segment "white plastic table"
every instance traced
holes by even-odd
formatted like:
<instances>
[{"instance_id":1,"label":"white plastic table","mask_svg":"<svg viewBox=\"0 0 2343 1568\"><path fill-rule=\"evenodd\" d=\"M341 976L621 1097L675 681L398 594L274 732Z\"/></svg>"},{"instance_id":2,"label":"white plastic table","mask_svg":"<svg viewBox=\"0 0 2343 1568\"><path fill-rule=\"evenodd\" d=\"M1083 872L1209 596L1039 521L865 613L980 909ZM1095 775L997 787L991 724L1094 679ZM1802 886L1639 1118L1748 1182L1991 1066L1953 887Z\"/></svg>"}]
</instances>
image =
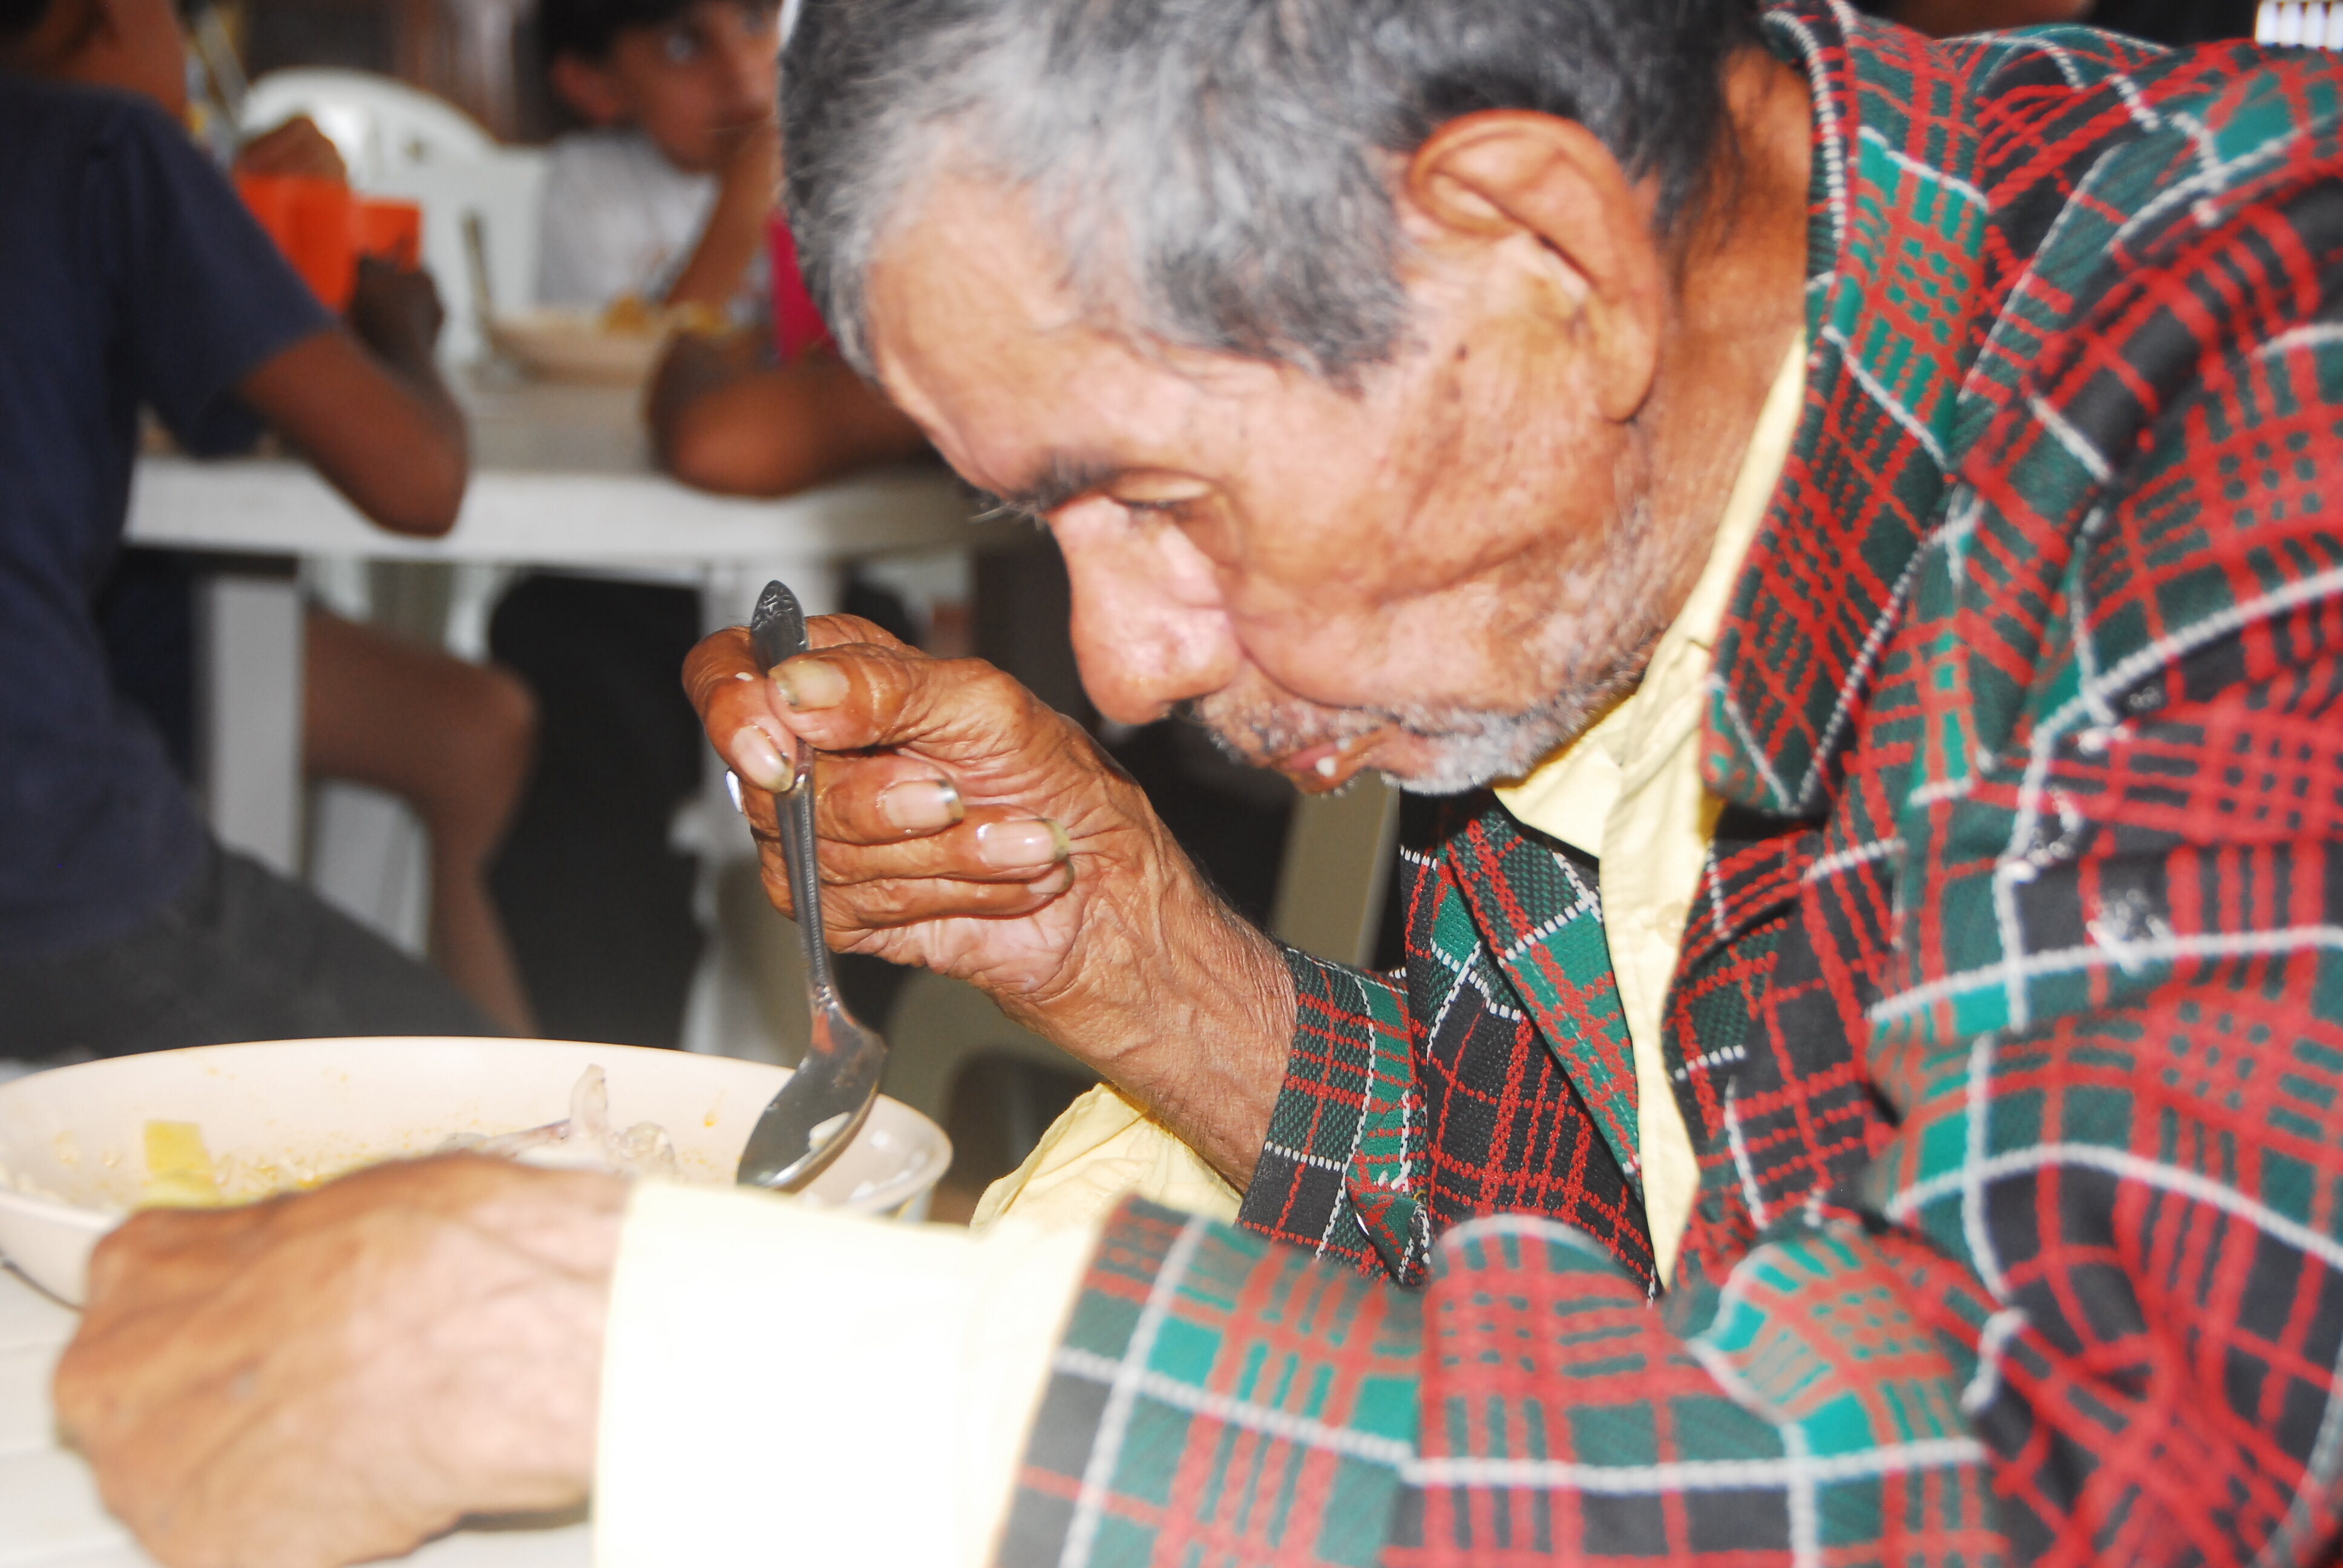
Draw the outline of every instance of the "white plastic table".
<instances>
[{"instance_id":1,"label":"white plastic table","mask_svg":"<svg viewBox=\"0 0 2343 1568\"><path fill-rule=\"evenodd\" d=\"M766 578L784 578L815 614L835 608L844 565L880 555L971 548L989 532L971 526L968 493L940 468L920 466L881 470L777 501L727 498L688 489L655 469L633 391L499 378L489 371L458 387L471 421L474 474L458 525L440 540L406 538L372 527L305 464L280 457L210 462L160 456L141 461L133 482L128 536L136 544L256 558L331 558L567 567L683 567L699 577L711 628L741 622ZM301 608L297 584L280 569L216 573L203 605L203 790L215 830L223 840L287 873L297 865L300 816Z\"/></svg>"},{"instance_id":2,"label":"white plastic table","mask_svg":"<svg viewBox=\"0 0 2343 1568\"><path fill-rule=\"evenodd\" d=\"M87 1465L56 1441L48 1385L56 1360L74 1331L75 1314L0 1264L0 1568L155 1568L154 1562L103 1508ZM462 1531L435 1542L399 1562L419 1568L588 1568L591 1559L590 1528L582 1523L550 1528Z\"/></svg>"}]
</instances>

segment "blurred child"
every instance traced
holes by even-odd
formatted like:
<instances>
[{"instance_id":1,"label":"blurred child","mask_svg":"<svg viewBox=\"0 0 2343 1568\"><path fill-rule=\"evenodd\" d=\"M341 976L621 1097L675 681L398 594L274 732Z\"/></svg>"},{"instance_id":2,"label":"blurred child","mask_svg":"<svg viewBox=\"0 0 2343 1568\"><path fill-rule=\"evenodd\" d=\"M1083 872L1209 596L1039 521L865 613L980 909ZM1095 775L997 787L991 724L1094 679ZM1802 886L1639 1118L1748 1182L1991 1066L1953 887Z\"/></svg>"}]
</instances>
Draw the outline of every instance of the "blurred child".
<instances>
[{"instance_id":1,"label":"blurred child","mask_svg":"<svg viewBox=\"0 0 2343 1568\"><path fill-rule=\"evenodd\" d=\"M430 361L440 313L427 277L377 268L362 278L348 331L327 316L170 116L185 109L185 45L170 0L0 0L0 1053L26 1059L297 1035L496 1032L494 1024L449 984L286 880L214 842L169 764L160 736L115 687L93 600L118 556L142 405L197 454L236 450L265 420L372 519L396 531L431 535L451 527L467 481L464 425ZM378 709L379 685L342 683L352 665L327 654L311 686L311 723L355 735L400 719Z\"/></svg>"},{"instance_id":2,"label":"blurred child","mask_svg":"<svg viewBox=\"0 0 2343 1568\"><path fill-rule=\"evenodd\" d=\"M498 904L546 1029L639 1044L675 1045L701 939L694 913L695 860L670 842L677 810L698 794L706 749L678 683L681 659L703 630L699 596L688 575L535 573L507 593L490 625L492 651L528 679L541 712L540 767L492 873ZM778 178L776 4L769 0L540 0L538 30L553 93L588 127L554 144L541 227L538 304L600 311L629 299L649 307L694 306L757 337L768 311L766 240Z\"/></svg>"},{"instance_id":3,"label":"blurred child","mask_svg":"<svg viewBox=\"0 0 2343 1568\"><path fill-rule=\"evenodd\" d=\"M600 309L628 296L649 305L699 305L747 320L762 315L766 225L778 177L776 5L769 0L542 0L538 25L552 87L562 102L591 128L558 139L552 149L541 230L538 304Z\"/></svg>"}]
</instances>

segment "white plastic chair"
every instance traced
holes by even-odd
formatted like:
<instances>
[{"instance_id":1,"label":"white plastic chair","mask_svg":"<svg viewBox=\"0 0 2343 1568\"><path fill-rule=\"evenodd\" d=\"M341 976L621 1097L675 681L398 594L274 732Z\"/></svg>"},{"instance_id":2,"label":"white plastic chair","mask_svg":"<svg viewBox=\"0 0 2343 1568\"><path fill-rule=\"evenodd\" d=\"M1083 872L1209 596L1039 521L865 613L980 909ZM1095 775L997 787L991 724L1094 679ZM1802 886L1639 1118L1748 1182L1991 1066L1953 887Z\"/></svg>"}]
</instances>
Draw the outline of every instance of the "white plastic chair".
<instances>
[{"instance_id":1,"label":"white plastic chair","mask_svg":"<svg viewBox=\"0 0 2343 1568\"><path fill-rule=\"evenodd\" d=\"M254 83L238 116L240 127L248 134L267 130L297 116L307 115L338 148L356 187L372 190L377 180L396 169L444 162L478 160L495 152L498 144L480 125L451 104L395 78L359 71L327 68L297 68L273 72Z\"/></svg>"},{"instance_id":2,"label":"white plastic chair","mask_svg":"<svg viewBox=\"0 0 2343 1568\"><path fill-rule=\"evenodd\" d=\"M478 328L480 310L465 236L468 217L479 220L496 310L511 314L533 305L546 161L538 149L502 147L474 120L446 101L394 78L350 70L300 67L272 73L254 84L238 117L246 134L263 132L297 115L308 115L341 153L355 189L372 195L416 201L423 209L423 264L435 278L447 317L439 350L444 362L463 363L480 357L484 346Z\"/></svg>"}]
</instances>

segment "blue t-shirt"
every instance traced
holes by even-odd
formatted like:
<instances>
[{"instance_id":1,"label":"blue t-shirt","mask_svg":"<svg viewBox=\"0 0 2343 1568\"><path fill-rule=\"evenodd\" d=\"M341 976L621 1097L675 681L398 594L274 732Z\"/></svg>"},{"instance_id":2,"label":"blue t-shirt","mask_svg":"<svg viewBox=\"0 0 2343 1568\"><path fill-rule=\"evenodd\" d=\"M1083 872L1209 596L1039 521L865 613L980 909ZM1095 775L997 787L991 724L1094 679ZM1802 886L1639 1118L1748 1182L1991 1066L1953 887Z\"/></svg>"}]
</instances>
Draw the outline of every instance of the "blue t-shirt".
<instances>
[{"instance_id":1,"label":"blue t-shirt","mask_svg":"<svg viewBox=\"0 0 2343 1568\"><path fill-rule=\"evenodd\" d=\"M115 688L93 601L120 552L141 405L150 407L187 450L209 456L249 445L258 427L233 388L265 360L332 324L226 181L158 106L125 94L37 82L0 72L0 962L66 951L121 936L179 894L204 860L206 834L154 727Z\"/></svg>"}]
</instances>

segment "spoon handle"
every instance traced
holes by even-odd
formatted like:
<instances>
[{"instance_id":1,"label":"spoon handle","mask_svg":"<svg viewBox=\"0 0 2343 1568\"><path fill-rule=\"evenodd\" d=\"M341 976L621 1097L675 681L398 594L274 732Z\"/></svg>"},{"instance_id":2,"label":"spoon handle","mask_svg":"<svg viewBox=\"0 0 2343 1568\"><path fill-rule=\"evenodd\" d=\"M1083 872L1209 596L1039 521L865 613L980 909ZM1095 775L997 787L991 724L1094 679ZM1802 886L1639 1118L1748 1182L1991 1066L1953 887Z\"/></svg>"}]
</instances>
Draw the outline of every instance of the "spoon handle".
<instances>
[{"instance_id":1,"label":"spoon handle","mask_svg":"<svg viewBox=\"0 0 2343 1568\"><path fill-rule=\"evenodd\" d=\"M814 819L814 765L811 747L799 743L797 766L789 790L777 798L793 900L806 951L809 986L819 1006L835 993L832 958L824 935ZM777 579L769 582L758 600L750 623L752 644L766 671L788 658L809 651L809 644L802 607L788 587Z\"/></svg>"},{"instance_id":2,"label":"spoon handle","mask_svg":"<svg viewBox=\"0 0 2343 1568\"><path fill-rule=\"evenodd\" d=\"M785 847L794 905L806 951L809 987L818 1009L834 994L833 958L825 939L816 841L813 799L813 760L810 748L801 749L792 789L778 802L786 831Z\"/></svg>"}]
</instances>

